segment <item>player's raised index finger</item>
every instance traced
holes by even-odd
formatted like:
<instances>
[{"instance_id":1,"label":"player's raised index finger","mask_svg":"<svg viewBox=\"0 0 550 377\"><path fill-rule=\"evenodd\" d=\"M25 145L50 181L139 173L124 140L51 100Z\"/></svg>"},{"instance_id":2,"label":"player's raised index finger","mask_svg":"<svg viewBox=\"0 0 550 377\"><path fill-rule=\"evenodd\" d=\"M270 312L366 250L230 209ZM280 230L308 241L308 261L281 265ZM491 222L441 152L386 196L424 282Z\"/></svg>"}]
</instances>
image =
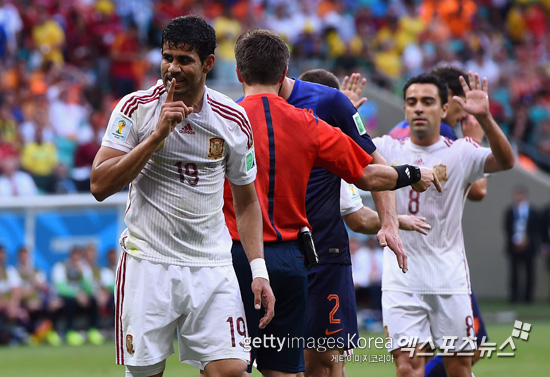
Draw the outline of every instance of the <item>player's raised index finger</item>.
<instances>
[{"instance_id":1,"label":"player's raised index finger","mask_svg":"<svg viewBox=\"0 0 550 377\"><path fill-rule=\"evenodd\" d=\"M166 101L164 102L173 102L173 98L175 87L175 82L176 82L175 78L172 78L172 79L168 84Z\"/></svg>"},{"instance_id":2,"label":"player's raised index finger","mask_svg":"<svg viewBox=\"0 0 550 377\"><path fill-rule=\"evenodd\" d=\"M434 173L434 180L433 182L435 187L437 191L441 193L442 191L442 187L438 178Z\"/></svg>"}]
</instances>

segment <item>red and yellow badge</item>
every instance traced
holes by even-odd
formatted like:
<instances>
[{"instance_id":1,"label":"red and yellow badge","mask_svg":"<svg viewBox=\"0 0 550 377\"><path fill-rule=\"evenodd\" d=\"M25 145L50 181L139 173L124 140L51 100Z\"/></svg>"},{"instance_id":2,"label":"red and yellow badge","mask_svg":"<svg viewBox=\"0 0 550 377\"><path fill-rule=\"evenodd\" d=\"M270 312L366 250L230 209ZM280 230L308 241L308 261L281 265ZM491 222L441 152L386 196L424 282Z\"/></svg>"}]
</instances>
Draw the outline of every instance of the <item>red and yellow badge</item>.
<instances>
[{"instance_id":1,"label":"red and yellow badge","mask_svg":"<svg viewBox=\"0 0 550 377\"><path fill-rule=\"evenodd\" d=\"M225 143L224 139L218 137L214 137L209 139L209 152L207 157L210 159L216 160L221 158L223 157L224 149L224 143Z\"/></svg>"},{"instance_id":2,"label":"red and yellow badge","mask_svg":"<svg viewBox=\"0 0 550 377\"><path fill-rule=\"evenodd\" d=\"M389 331L388 332L388 327L386 324L384 327L385 338L387 339L390 338Z\"/></svg>"},{"instance_id":3,"label":"red and yellow badge","mask_svg":"<svg viewBox=\"0 0 550 377\"><path fill-rule=\"evenodd\" d=\"M448 178L447 173L447 165L442 164L438 164L433 166L433 170L435 174L441 183L445 182Z\"/></svg>"},{"instance_id":4,"label":"red and yellow badge","mask_svg":"<svg viewBox=\"0 0 550 377\"><path fill-rule=\"evenodd\" d=\"M127 351L130 355L134 355L135 351L133 344L133 337L131 334L127 334L129 335L126 335L126 345Z\"/></svg>"}]
</instances>

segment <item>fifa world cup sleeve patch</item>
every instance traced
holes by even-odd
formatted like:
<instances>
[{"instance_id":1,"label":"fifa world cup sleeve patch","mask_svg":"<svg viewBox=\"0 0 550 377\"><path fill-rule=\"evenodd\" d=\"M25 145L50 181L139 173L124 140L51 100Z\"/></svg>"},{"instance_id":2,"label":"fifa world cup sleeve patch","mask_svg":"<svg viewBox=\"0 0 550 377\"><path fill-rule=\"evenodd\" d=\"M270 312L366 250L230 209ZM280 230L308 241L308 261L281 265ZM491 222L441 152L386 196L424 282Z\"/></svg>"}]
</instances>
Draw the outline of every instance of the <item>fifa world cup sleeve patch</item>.
<instances>
[{"instance_id":1,"label":"fifa world cup sleeve patch","mask_svg":"<svg viewBox=\"0 0 550 377\"><path fill-rule=\"evenodd\" d=\"M362 200L358 191L356 187L352 184L346 183L346 189L348 190L350 198L350 201L356 203L354 202L362 201Z\"/></svg>"},{"instance_id":2,"label":"fifa world cup sleeve patch","mask_svg":"<svg viewBox=\"0 0 550 377\"><path fill-rule=\"evenodd\" d=\"M246 155L246 171L248 172L256 166L254 149L251 149Z\"/></svg>"},{"instance_id":3,"label":"fifa world cup sleeve patch","mask_svg":"<svg viewBox=\"0 0 550 377\"><path fill-rule=\"evenodd\" d=\"M358 131L360 135L364 135L367 132L365 127L359 114L359 113L356 112L353 116L353 119Z\"/></svg>"},{"instance_id":4,"label":"fifa world cup sleeve patch","mask_svg":"<svg viewBox=\"0 0 550 377\"><path fill-rule=\"evenodd\" d=\"M126 141L129 133L132 126L132 122L126 118L120 117L115 117L114 122L110 125L109 136L110 138L116 141Z\"/></svg>"}]
</instances>

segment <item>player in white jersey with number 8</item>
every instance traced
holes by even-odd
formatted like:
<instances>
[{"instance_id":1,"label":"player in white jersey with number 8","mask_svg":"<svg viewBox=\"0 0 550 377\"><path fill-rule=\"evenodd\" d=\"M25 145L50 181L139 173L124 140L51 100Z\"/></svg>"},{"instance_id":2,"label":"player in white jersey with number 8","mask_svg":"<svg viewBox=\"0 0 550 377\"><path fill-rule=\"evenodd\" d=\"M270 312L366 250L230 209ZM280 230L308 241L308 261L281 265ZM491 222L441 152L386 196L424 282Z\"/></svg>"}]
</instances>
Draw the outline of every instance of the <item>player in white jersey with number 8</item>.
<instances>
[{"instance_id":1,"label":"player in white jersey with number 8","mask_svg":"<svg viewBox=\"0 0 550 377\"><path fill-rule=\"evenodd\" d=\"M130 184L125 220L127 227L120 239L123 251L117 271L116 290L116 362L126 366L126 376L142 377L162 377L166 359L173 351L173 336L177 333L180 361L199 367L208 376L241 376L251 355L243 349L247 332L244 310L230 252L232 243L222 212L224 179L228 178L232 189L241 239L251 264L256 308L265 305L266 314L259 325L265 327L273 316L274 299L269 283L263 255L261 212L254 187L256 172L252 133L245 111L227 97L205 86L206 74L214 67L215 31L200 17L186 16L173 19L163 30L161 73L162 79L152 88L127 95L118 104L112 114L103 141L92 168L91 189L97 199L102 200Z\"/></svg>"},{"instance_id":2,"label":"player in white jersey with number 8","mask_svg":"<svg viewBox=\"0 0 550 377\"><path fill-rule=\"evenodd\" d=\"M410 189L397 190L397 213L423 216L433 229L426 235L421 235L416 232L399 232L408 256L409 270L405 275L396 270L395 262L389 252L385 251L382 284L383 320L387 336L392 338L392 353L396 362L397 376L423 376L425 358L418 356L420 346L426 343L454 355L443 358L448 377L471 377L471 357L455 355L459 351L465 351L475 349L475 341L469 342L475 333L470 298L470 284L461 223L465 199L465 188L487 173L510 169L514 164L514 154L508 141L490 114L486 79L481 82L479 75L469 72L470 89L464 79L460 78L465 94L465 100L457 96L453 97L468 113L474 115L486 133L491 149L482 147L468 137L452 141L439 134L440 123L447 110L447 86L434 75L424 74L409 79L404 87L405 115L411 127L411 137L399 141L387 136L373 139L378 149L390 164L412 164L432 168L438 176L443 188L442 194L429 188L424 194Z\"/></svg>"}]
</instances>

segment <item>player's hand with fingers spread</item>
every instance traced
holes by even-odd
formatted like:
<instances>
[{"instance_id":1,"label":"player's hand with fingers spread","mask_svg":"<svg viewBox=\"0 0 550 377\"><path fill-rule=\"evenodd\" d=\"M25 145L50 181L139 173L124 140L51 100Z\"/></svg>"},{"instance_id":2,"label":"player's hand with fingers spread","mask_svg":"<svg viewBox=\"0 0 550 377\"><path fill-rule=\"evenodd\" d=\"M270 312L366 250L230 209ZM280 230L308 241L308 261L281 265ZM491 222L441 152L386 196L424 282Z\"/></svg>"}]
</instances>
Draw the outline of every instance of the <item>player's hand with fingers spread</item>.
<instances>
[{"instance_id":1,"label":"player's hand with fingers spread","mask_svg":"<svg viewBox=\"0 0 550 377\"><path fill-rule=\"evenodd\" d=\"M382 229L377 233L377 237L379 244L383 247L389 247L393 251L396 256L400 269L405 273L407 272L408 268L407 256L402 243L401 239L397 230L393 231L390 229Z\"/></svg>"},{"instance_id":2,"label":"player's hand with fingers spread","mask_svg":"<svg viewBox=\"0 0 550 377\"><path fill-rule=\"evenodd\" d=\"M412 231L416 231L427 236L428 232L426 232L432 228L427 222L425 217L421 217L409 215L399 215L398 217L399 221L400 229Z\"/></svg>"},{"instance_id":3,"label":"player's hand with fingers spread","mask_svg":"<svg viewBox=\"0 0 550 377\"><path fill-rule=\"evenodd\" d=\"M472 73L471 70L468 74L471 89L468 85L462 75L459 79L465 94L465 100L457 96L453 96L453 99L458 102L461 107L468 113L473 115L476 117L484 117L490 115L489 107L488 84L487 78L484 78L482 83L478 73Z\"/></svg>"},{"instance_id":4,"label":"player's hand with fingers spread","mask_svg":"<svg viewBox=\"0 0 550 377\"><path fill-rule=\"evenodd\" d=\"M343 94L350 100L356 109L358 108L367 101L367 97L361 97L361 94L366 83L366 78L361 78L361 74L357 73L352 73L351 77L345 76L342 82L340 89Z\"/></svg>"},{"instance_id":5,"label":"player's hand with fingers spread","mask_svg":"<svg viewBox=\"0 0 550 377\"><path fill-rule=\"evenodd\" d=\"M432 169L424 167L420 167L421 175L421 179L417 182L411 185L415 191L423 192L427 190L429 186L433 183L435 187L438 192L442 192L442 188L440 183L437 177Z\"/></svg>"},{"instance_id":6,"label":"player's hand with fingers spread","mask_svg":"<svg viewBox=\"0 0 550 377\"><path fill-rule=\"evenodd\" d=\"M253 279L251 287L254 294L254 306L256 310L260 310L263 305L265 311L265 315L260 319L259 328L264 329L270 322L274 316L274 310L275 298L270 285L269 281L263 278L260 277Z\"/></svg>"},{"instance_id":7,"label":"player's hand with fingers spread","mask_svg":"<svg viewBox=\"0 0 550 377\"><path fill-rule=\"evenodd\" d=\"M154 134L162 140L169 136L176 126L180 123L193 111L193 107L187 107L183 101L174 101L174 92L176 84L176 80L174 77L168 84L166 101L162 105L158 123Z\"/></svg>"}]
</instances>

